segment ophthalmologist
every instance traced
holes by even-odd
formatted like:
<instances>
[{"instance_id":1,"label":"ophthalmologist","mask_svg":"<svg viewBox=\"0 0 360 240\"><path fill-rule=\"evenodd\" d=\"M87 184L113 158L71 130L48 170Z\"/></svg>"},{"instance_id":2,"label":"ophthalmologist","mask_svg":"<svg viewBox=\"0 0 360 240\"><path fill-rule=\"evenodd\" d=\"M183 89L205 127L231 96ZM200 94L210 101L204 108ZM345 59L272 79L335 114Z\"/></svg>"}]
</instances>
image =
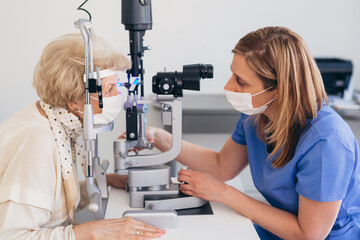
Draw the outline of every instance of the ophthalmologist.
<instances>
[{"instance_id":1,"label":"ophthalmologist","mask_svg":"<svg viewBox=\"0 0 360 240\"><path fill-rule=\"evenodd\" d=\"M218 152L183 141L182 148L177 160L191 169L178 171L178 181L188 183L181 185L181 192L211 201L224 203L252 221L261 239L269 239L314 240L318 239L345 240L360 240L360 179L359 146L350 128L340 116L327 105L327 98L319 70L304 41L299 35L284 27L266 27L249 33L240 39L233 50L234 55L231 65L232 75L224 88L227 99L235 109L241 112L240 118L232 134L225 143L222 149ZM261 203L223 182L231 179L244 169L248 164L256 187L270 204ZM148 128L147 136L159 150L165 151L171 147L171 135L165 131L157 128Z\"/></svg>"},{"instance_id":2,"label":"ophthalmologist","mask_svg":"<svg viewBox=\"0 0 360 240\"><path fill-rule=\"evenodd\" d=\"M78 34L69 34L57 38L48 44L43 51L39 61L35 68L33 83L40 99L14 114L0 126L0 240L44 240L48 239L55 240L96 240L100 239L137 240L158 238L166 232L131 218L109 219L93 221L81 224L75 225L74 215L75 209L80 209L89 203L84 182L78 182L76 166L85 168L85 154L83 142L83 115L85 100L85 85L83 79L84 71L84 45L82 36ZM116 85L118 80L117 71L122 71L127 69L131 66L129 61L121 54L115 51L104 41L100 37L93 36L92 44L94 55L94 65L102 69L102 80L103 108L100 110L97 94L90 94L90 100L93 108L94 118L94 124L104 124L112 122L120 113L122 104L122 96L116 91ZM126 179L118 175L110 174L107 178L109 186L125 188Z\"/></svg>"}]
</instances>

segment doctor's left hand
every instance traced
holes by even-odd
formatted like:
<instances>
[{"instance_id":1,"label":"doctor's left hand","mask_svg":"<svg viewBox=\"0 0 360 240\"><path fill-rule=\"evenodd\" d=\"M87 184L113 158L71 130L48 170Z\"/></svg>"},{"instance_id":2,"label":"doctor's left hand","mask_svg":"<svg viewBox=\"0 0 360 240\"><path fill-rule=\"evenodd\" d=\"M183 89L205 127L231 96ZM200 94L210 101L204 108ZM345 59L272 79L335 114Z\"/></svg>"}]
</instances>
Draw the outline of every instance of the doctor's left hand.
<instances>
[{"instance_id":1,"label":"doctor's left hand","mask_svg":"<svg viewBox=\"0 0 360 240\"><path fill-rule=\"evenodd\" d=\"M210 201L222 202L224 195L228 188L228 185L221 181L210 175L186 169L183 169L178 172L178 181L185 182L185 184L181 184L180 189L183 193L204 199Z\"/></svg>"},{"instance_id":2,"label":"doctor's left hand","mask_svg":"<svg viewBox=\"0 0 360 240\"><path fill-rule=\"evenodd\" d=\"M117 187L115 188L125 189L126 187L128 176L126 175L108 174L107 175L107 182L108 186Z\"/></svg>"}]
</instances>

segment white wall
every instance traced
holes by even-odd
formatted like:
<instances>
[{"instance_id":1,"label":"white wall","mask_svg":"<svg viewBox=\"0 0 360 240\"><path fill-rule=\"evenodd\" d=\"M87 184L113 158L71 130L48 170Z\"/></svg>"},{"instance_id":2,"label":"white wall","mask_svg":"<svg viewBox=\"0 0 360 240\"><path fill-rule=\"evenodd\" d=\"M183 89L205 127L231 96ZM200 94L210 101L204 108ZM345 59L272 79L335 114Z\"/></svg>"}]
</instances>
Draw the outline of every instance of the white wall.
<instances>
[{"instance_id":1,"label":"white wall","mask_svg":"<svg viewBox=\"0 0 360 240\"><path fill-rule=\"evenodd\" d=\"M153 0L153 30L147 32L145 36L145 43L151 46L152 50L145 53L144 61L146 72L146 93L151 94L151 77L166 66L169 71L182 70L182 65L192 63L210 63L214 65L214 80L202 80L201 93L221 93L223 86L230 75L231 51L238 40L245 34L260 27L271 25L279 25L289 27L300 34L307 42L314 56L331 56L351 59L354 64L353 82L356 88L360 90L360 30L358 26L360 22L360 0L273 0L224 0L220 1L198 0ZM73 26L73 22L80 17L86 17L85 13L75 10L83 1L75 0L34 0L30 1L22 0L0 0L0 81L1 85L0 104L0 124L12 114L24 106L36 100L37 96L31 85L33 69L45 45L59 35L78 31ZM128 34L121 23L121 0L91 0L84 6L92 13L95 32L110 42L124 54L128 54Z\"/></svg>"},{"instance_id":2,"label":"white wall","mask_svg":"<svg viewBox=\"0 0 360 240\"><path fill-rule=\"evenodd\" d=\"M201 93L220 93L230 74L229 66L232 57L231 50L240 37L248 32L264 26L273 25L287 26L300 34L307 42L314 56L332 56L350 59L354 62L354 70L353 81L355 88L360 89L360 30L358 26L360 22L360 0L273 0L225 0L219 1L197 0L153 0L153 30L146 32L145 41L153 49L145 53L144 61L147 81L146 90L149 94L151 90L151 77L166 66L169 71L182 70L182 65L192 63L213 63L215 73L214 80L203 80ZM76 19L87 16L76 9L82 1L76 0L34 0L30 1L22 0L0 0L0 81L1 85L0 104L0 124L20 108L37 99L37 95L31 85L33 69L45 45L56 37L63 34L77 31L72 25ZM128 54L128 32L124 30L120 17L121 0L91 0L84 6L92 13L94 29L96 33L109 41L124 54Z\"/></svg>"},{"instance_id":3,"label":"white wall","mask_svg":"<svg viewBox=\"0 0 360 240\"><path fill-rule=\"evenodd\" d=\"M169 71L182 70L182 64L199 63L210 63L214 65L214 80L202 80L201 93L222 93L222 88L230 75L231 51L239 39L248 32L266 26L273 25L286 26L298 33L305 39L314 56L327 56L351 59L354 64L353 82L356 88L360 89L360 18L360 0L354 0L250 0L153 0L153 29L145 34L145 44L151 46L152 50L145 53L144 61L146 72L146 93L151 94L151 77L166 66ZM77 32L72 23L81 17L88 17L83 12L75 10L83 2L79 0L31 0L0 0L0 125L12 114L24 106L38 99L35 91L31 86L33 70L45 45L58 36L72 32ZM103 37L124 54L128 54L128 34L121 22L121 0L90 0L85 6L92 14L94 27L96 34ZM124 115L117 120L115 131L100 136L100 157L111 160L110 172L113 168L112 142L124 129ZM159 126L159 117L148 116L151 125Z\"/></svg>"}]
</instances>

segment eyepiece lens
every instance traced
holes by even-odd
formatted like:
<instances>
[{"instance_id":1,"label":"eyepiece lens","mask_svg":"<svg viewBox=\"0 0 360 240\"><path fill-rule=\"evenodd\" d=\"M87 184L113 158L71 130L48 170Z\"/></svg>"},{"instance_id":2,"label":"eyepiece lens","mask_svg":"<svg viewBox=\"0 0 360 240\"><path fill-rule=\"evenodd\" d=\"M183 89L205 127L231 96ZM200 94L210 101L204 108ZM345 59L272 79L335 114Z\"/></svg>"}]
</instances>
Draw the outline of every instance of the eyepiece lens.
<instances>
[{"instance_id":1,"label":"eyepiece lens","mask_svg":"<svg viewBox=\"0 0 360 240\"><path fill-rule=\"evenodd\" d=\"M200 74L201 78L213 78L213 66L210 64L201 64L200 67Z\"/></svg>"}]
</instances>

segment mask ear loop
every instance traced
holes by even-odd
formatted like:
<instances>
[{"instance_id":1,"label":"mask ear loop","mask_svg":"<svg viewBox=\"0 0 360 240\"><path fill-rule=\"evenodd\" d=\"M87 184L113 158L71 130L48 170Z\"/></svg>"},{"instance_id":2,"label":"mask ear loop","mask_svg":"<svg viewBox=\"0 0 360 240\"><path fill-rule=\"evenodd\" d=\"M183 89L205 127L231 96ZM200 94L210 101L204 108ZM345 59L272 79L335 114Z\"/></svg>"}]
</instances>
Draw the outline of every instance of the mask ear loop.
<instances>
[{"instance_id":1,"label":"mask ear loop","mask_svg":"<svg viewBox=\"0 0 360 240\"><path fill-rule=\"evenodd\" d=\"M90 95L90 98L94 99L99 101L99 99L95 97Z\"/></svg>"},{"instance_id":2,"label":"mask ear loop","mask_svg":"<svg viewBox=\"0 0 360 240\"><path fill-rule=\"evenodd\" d=\"M274 98L272 99L268 102L265 104L263 105L266 106L275 100L277 98Z\"/></svg>"},{"instance_id":3,"label":"mask ear loop","mask_svg":"<svg viewBox=\"0 0 360 240\"><path fill-rule=\"evenodd\" d=\"M274 88L272 86L259 92L255 94L251 95L251 96L255 96L260 94L264 92L270 90L268 89Z\"/></svg>"}]
</instances>

